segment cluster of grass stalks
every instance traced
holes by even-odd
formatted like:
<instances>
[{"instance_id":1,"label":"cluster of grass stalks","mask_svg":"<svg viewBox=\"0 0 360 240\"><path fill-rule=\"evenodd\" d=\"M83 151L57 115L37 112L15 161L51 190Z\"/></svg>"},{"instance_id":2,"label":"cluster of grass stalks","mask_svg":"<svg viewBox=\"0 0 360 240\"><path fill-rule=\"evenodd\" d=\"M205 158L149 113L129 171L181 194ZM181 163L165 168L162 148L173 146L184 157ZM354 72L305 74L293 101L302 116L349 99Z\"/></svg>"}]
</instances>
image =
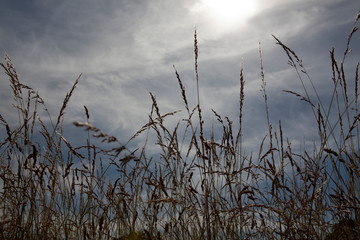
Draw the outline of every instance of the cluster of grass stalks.
<instances>
[{"instance_id":1,"label":"cluster of grass stalks","mask_svg":"<svg viewBox=\"0 0 360 240\"><path fill-rule=\"evenodd\" d=\"M323 104L300 58L288 47L275 37L275 41L286 53L291 67L295 70L304 87L303 93L286 90L307 103L312 110L318 133L313 149L296 150L283 133L281 123L273 125L269 116L266 87L266 77L263 70L262 55L260 48L261 79L267 119L268 133L259 144L258 154L245 153L242 144L243 127L242 120L246 88L242 67L240 72L239 91L239 128L235 129L231 120L212 110L220 128L221 135L215 135L215 131L204 132L205 124L200 102L198 68L198 48L196 31L194 37L195 69L197 88L197 105L191 107L180 75L174 67L187 117L179 120L175 126L167 126L166 119L176 117L177 112L161 113L155 97L151 94L152 105L148 122L125 144L91 124L88 109L84 106L86 121L73 124L87 131L88 135L84 146L73 146L66 138L63 130L65 109L81 76L75 82L65 99L57 117L53 120L43 100L35 90L21 83L9 56L1 65L9 79L15 102L14 106L18 113L18 124L9 124L1 114L0 119L2 127L0 165L0 239L333 239L356 239L360 234L360 181L358 83L359 62L354 72L356 76L348 79L344 68L346 58L349 54L351 38L357 30L358 14L354 27L350 33L342 61L337 62L333 48L330 52L333 90L330 103ZM135 150L129 148L129 143L142 134L146 137L143 146ZM155 144L159 150L158 154L148 156L149 144ZM305 88L305 80L312 85L315 95L310 94L310 89Z\"/></svg>"}]
</instances>

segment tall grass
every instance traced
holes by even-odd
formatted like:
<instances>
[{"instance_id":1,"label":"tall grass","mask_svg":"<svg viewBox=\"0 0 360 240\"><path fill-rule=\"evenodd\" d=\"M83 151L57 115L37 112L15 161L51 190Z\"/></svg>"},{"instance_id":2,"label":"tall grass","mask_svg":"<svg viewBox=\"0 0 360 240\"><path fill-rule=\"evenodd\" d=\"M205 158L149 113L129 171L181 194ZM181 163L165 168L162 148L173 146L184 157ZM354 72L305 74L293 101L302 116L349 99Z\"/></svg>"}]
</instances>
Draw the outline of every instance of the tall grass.
<instances>
[{"instance_id":1,"label":"tall grass","mask_svg":"<svg viewBox=\"0 0 360 240\"><path fill-rule=\"evenodd\" d=\"M154 95L150 93L152 104L149 115L149 121L125 144L91 124L88 108L84 106L84 122L74 122L75 126L87 130L88 136L83 146L74 146L66 139L63 127L65 109L73 94L81 76L76 81L65 98L58 115L53 119L40 95L32 88L21 83L10 59L7 55L1 66L9 78L18 117L16 125L8 123L5 116L0 115L3 135L0 144L0 239L225 239L338 239L339 235L348 239L356 239L360 234L360 191L359 122L360 118L358 102L359 62L354 70L355 77L348 78L345 72L345 64L353 35L357 30L358 14L354 27L348 37L346 49L340 62L335 58L334 49L330 51L332 71L332 87L331 100L325 104L321 99L310 76L296 53L274 36L275 41L284 51L304 88L302 92L284 91L306 102L312 110L318 134L312 150L295 147L283 133L281 122L275 124L271 122L261 48L259 47L261 86L266 111L268 132L259 143L257 154L245 152L243 148L243 109L246 97L246 88L243 66L240 70L239 83L239 128L235 128L232 121L212 110L221 134L216 136L214 127L207 133L200 103L198 64L198 47L196 31L194 36L195 78L197 85L197 106L190 106L181 76L173 66L187 117L179 119L175 126L166 124L166 119L176 117L178 112L162 113ZM144 145L135 151L127 146L140 135L145 135ZM156 155L148 153L154 143L159 151ZM307 90L305 82L312 88Z\"/></svg>"}]
</instances>

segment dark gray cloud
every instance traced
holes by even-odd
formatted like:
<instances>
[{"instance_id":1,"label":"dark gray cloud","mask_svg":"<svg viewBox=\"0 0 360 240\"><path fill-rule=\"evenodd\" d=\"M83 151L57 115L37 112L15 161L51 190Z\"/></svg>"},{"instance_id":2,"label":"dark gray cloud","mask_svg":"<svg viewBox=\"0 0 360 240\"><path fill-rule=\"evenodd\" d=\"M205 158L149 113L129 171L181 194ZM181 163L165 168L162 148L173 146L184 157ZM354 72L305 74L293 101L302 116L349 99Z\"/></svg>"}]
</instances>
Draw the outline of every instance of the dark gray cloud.
<instances>
[{"instance_id":1,"label":"dark gray cloud","mask_svg":"<svg viewBox=\"0 0 360 240\"><path fill-rule=\"evenodd\" d=\"M159 1L48 1L36 0L22 2L3 0L0 9L0 47L2 54L8 53L12 59L21 79L34 88L49 102L49 108L54 115L58 112L65 94L80 73L84 73L70 103L65 120L67 124L84 118L83 104L89 108L93 123L110 132L118 133L127 138L146 123L151 104L148 92L155 94L162 112L182 109L182 99L173 68L174 63L185 86L192 107L196 106L196 88L194 67L193 37L195 24L198 32L199 54L200 92L204 115L209 119L213 118L211 108L223 115L227 115L236 122L239 114L239 77L240 67L243 62L246 81L244 115L246 143L249 147L258 145L266 131L266 123L264 103L261 92L260 66L258 48L261 41L271 120L276 124L280 118L285 131L294 136L294 141L299 141L304 134L314 135L314 130L307 130L307 124L312 123L312 113L307 104L280 90L284 89L293 90L302 94L303 90L295 72L288 66L286 54L271 36L273 34L290 47L301 57L321 96L328 100L331 78L329 51L334 46L338 57L343 53L346 40L359 9L357 1L328 0L318 1L269 1L257 0L256 10L253 15L230 26L222 25L221 21L200 8L193 7L203 1ZM10 118L8 84L5 76L1 75L0 89L1 99L0 108L1 114ZM355 42L360 38L356 36L352 45L354 52L349 58L349 76L354 76L354 64L359 60L359 47Z\"/></svg>"}]
</instances>

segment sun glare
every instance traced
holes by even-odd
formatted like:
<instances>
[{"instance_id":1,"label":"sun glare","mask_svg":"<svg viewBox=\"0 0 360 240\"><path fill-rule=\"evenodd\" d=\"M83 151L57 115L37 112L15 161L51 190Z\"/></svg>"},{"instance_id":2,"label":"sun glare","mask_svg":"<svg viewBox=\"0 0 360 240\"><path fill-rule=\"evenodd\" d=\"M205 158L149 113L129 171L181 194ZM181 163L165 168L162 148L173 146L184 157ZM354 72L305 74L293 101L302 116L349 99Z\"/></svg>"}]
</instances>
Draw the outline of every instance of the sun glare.
<instances>
[{"instance_id":1,"label":"sun glare","mask_svg":"<svg viewBox=\"0 0 360 240\"><path fill-rule=\"evenodd\" d=\"M195 11L202 14L206 14L210 18L216 23L216 25L227 27L237 26L244 25L249 18L255 14L256 7L255 0L200 0L200 2L195 5Z\"/></svg>"},{"instance_id":2,"label":"sun glare","mask_svg":"<svg viewBox=\"0 0 360 240\"><path fill-rule=\"evenodd\" d=\"M254 13L254 2L250 0L244 0L246 1L240 0L203 0L205 5L209 8L210 12L217 17L220 21L224 21L226 23L230 23L237 22L243 20L245 20Z\"/></svg>"}]
</instances>

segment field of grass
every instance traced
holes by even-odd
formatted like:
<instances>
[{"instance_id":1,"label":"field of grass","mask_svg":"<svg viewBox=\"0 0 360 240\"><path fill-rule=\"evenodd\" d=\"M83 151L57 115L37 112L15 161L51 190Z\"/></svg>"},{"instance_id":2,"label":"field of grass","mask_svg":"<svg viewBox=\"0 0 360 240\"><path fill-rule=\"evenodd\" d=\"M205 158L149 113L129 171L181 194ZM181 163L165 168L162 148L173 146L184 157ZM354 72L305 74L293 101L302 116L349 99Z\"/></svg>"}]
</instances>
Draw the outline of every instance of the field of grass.
<instances>
[{"instance_id":1,"label":"field of grass","mask_svg":"<svg viewBox=\"0 0 360 240\"><path fill-rule=\"evenodd\" d=\"M309 92L317 89L303 89L299 91L285 91L305 102L312 110L318 133L312 149L303 149L291 143L283 133L281 123L272 123L269 117L268 98L260 48L259 53L263 97L266 111L268 132L258 144L258 152L246 153L242 145L243 126L242 118L246 95L246 86L242 68L239 81L239 118L234 120L221 116L213 110L215 120L220 127L215 131L205 132L199 91L198 64L198 48L196 31L194 37L195 71L197 86L197 106L189 106L185 87L175 67L175 77L178 82L187 117L179 119L175 126L167 126L165 119L177 117L177 112L161 113L155 97L151 93L152 106L147 123L125 144L90 123L88 109L84 105L84 122L74 122L74 127L83 128L88 134L85 146L75 146L64 137L63 124L65 110L81 76L76 81L64 100L58 115L54 117L48 112L45 101L33 88L22 84L9 57L1 65L9 80L14 99L14 106L18 113L18 122L9 124L4 115L0 114L0 239L336 239L356 239L360 234L360 186L359 125L360 115L358 103L359 63L351 70L354 75L348 77L345 68L353 34L357 31L358 15L354 27L349 34L346 49L340 61L335 58L334 49L330 51L333 90L330 94L331 100L325 105L315 93L315 100L310 99ZM290 67L297 73L299 81L308 83L313 86L311 79L297 54L275 37L275 41L288 57ZM141 135L145 141L139 149L131 149L128 144ZM149 156L148 151L154 143L160 152ZM238 121L239 129L234 129L232 121Z\"/></svg>"}]
</instances>

